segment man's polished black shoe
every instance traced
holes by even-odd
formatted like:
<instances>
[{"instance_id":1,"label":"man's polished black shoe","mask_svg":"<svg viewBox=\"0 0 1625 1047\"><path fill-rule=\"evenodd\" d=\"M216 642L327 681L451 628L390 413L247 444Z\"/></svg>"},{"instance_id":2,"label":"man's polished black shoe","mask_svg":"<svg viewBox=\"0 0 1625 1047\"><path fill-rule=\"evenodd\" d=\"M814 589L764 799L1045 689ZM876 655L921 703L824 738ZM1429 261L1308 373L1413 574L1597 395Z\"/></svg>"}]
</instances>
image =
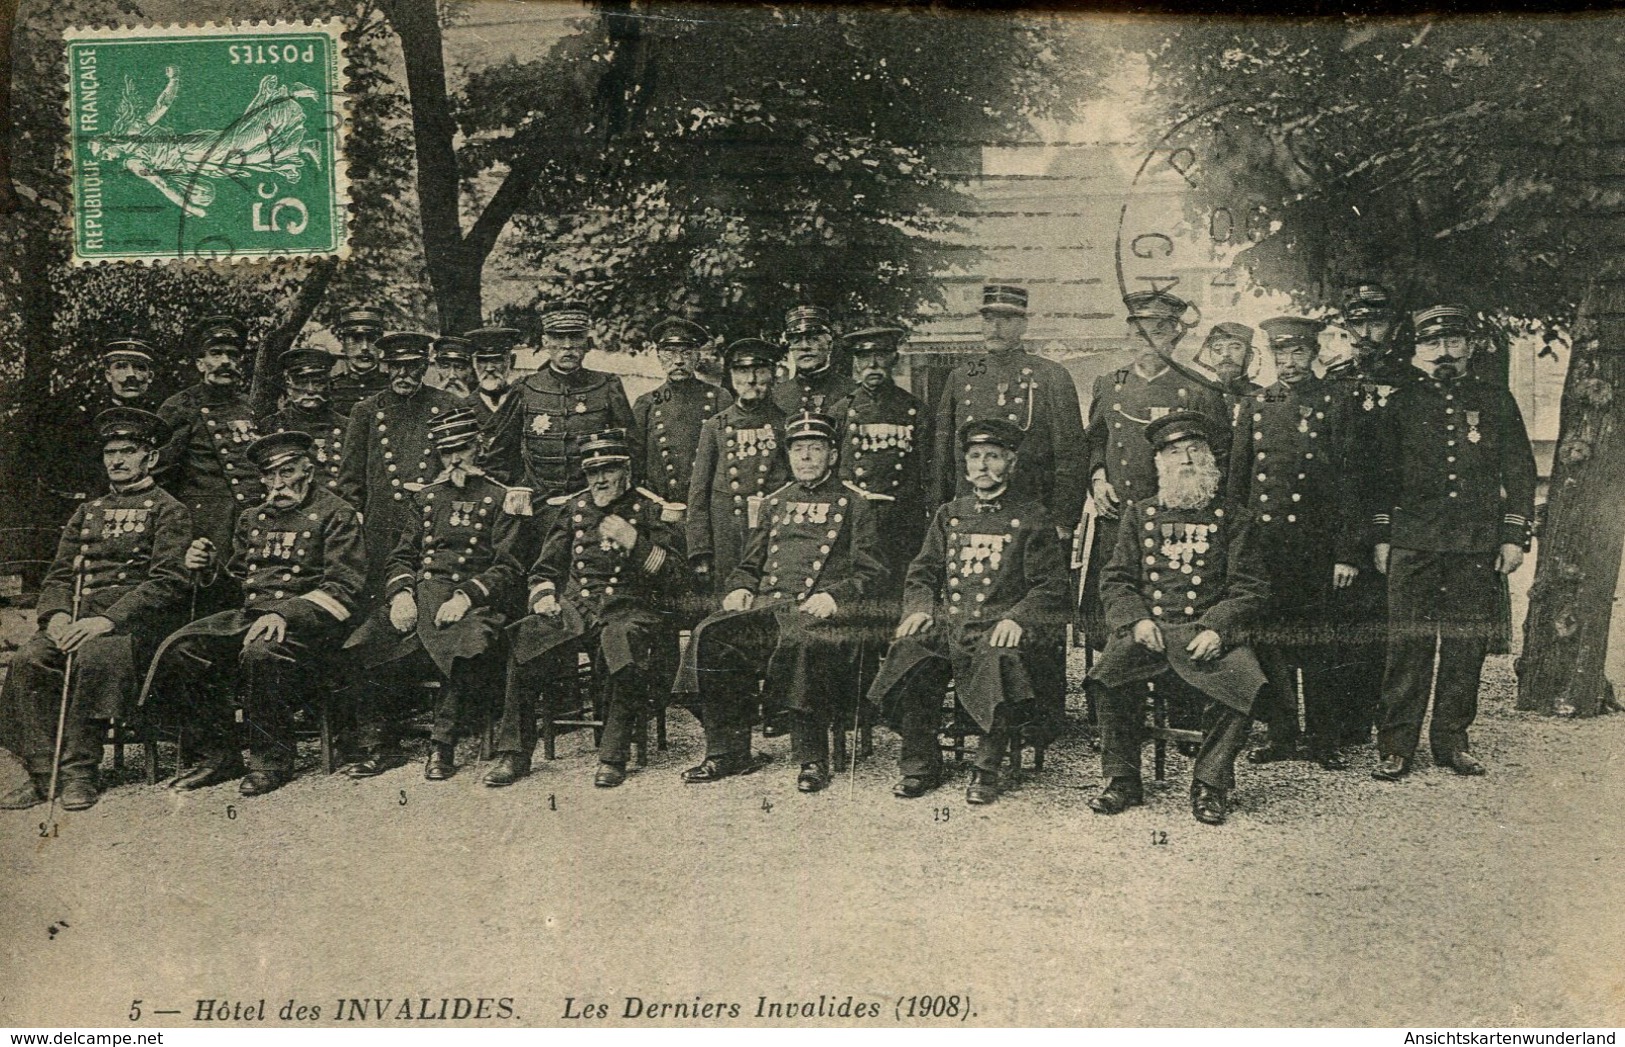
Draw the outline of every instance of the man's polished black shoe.
<instances>
[{"instance_id":1,"label":"man's polished black shoe","mask_svg":"<svg viewBox=\"0 0 1625 1047\"><path fill-rule=\"evenodd\" d=\"M349 766L345 773L352 779L362 779L378 776L405 763L404 755L394 748L380 748L367 751L361 760Z\"/></svg>"},{"instance_id":2,"label":"man's polished black shoe","mask_svg":"<svg viewBox=\"0 0 1625 1047\"><path fill-rule=\"evenodd\" d=\"M606 763L599 763L595 774L594 785L599 788L613 788L622 785L626 778L625 766Z\"/></svg>"},{"instance_id":3,"label":"man's polished black shoe","mask_svg":"<svg viewBox=\"0 0 1625 1047\"><path fill-rule=\"evenodd\" d=\"M1097 813L1109 815L1118 814L1133 806L1140 806L1144 804L1143 790L1139 782L1128 779L1113 778L1102 792L1088 802L1089 807Z\"/></svg>"},{"instance_id":4,"label":"man's polished black shoe","mask_svg":"<svg viewBox=\"0 0 1625 1047\"><path fill-rule=\"evenodd\" d=\"M1443 758L1435 757L1435 763L1440 766L1447 767L1459 775L1466 776L1484 776L1487 772L1487 768L1468 753L1464 751L1457 751Z\"/></svg>"},{"instance_id":5,"label":"man's polished black shoe","mask_svg":"<svg viewBox=\"0 0 1625 1047\"><path fill-rule=\"evenodd\" d=\"M935 774L928 775L907 775L903 777L894 785L893 792L895 797L905 799L917 798L938 787L940 783L940 776Z\"/></svg>"},{"instance_id":6,"label":"man's polished black shoe","mask_svg":"<svg viewBox=\"0 0 1625 1047\"><path fill-rule=\"evenodd\" d=\"M1334 750L1323 750L1314 754L1311 759L1324 770L1331 771L1342 771L1349 769L1349 763L1343 756Z\"/></svg>"},{"instance_id":7,"label":"man's polished black shoe","mask_svg":"<svg viewBox=\"0 0 1625 1047\"><path fill-rule=\"evenodd\" d=\"M286 771L275 769L250 770L242 779L239 785L239 791L241 795L250 797L267 794L280 788L291 779L291 774Z\"/></svg>"},{"instance_id":8,"label":"man's polished black shoe","mask_svg":"<svg viewBox=\"0 0 1625 1047\"><path fill-rule=\"evenodd\" d=\"M456 769L453 746L445 743L433 743L425 764L425 779L431 781L440 781L450 779L455 773Z\"/></svg>"},{"instance_id":9,"label":"man's polished black shoe","mask_svg":"<svg viewBox=\"0 0 1625 1047\"><path fill-rule=\"evenodd\" d=\"M169 783L171 788L188 791L217 785L242 777L246 770L240 755L234 752L207 754L199 764L184 771Z\"/></svg>"},{"instance_id":10,"label":"man's polished black shoe","mask_svg":"<svg viewBox=\"0 0 1625 1047\"><path fill-rule=\"evenodd\" d=\"M1396 755L1390 755L1382 758L1379 764L1371 773L1374 779L1388 781L1398 781L1410 773L1412 763L1407 758Z\"/></svg>"},{"instance_id":11,"label":"man's polished black shoe","mask_svg":"<svg viewBox=\"0 0 1625 1047\"><path fill-rule=\"evenodd\" d=\"M999 776L997 771L972 768L966 794L966 803L974 805L984 805L994 803L999 798Z\"/></svg>"},{"instance_id":12,"label":"man's polished black shoe","mask_svg":"<svg viewBox=\"0 0 1625 1047\"><path fill-rule=\"evenodd\" d=\"M750 774L767 763L769 758L764 754L738 755L726 754L719 756L706 758L701 764L683 771L680 777L683 782L691 784L700 784L718 781L731 776Z\"/></svg>"},{"instance_id":13,"label":"man's polished black shoe","mask_svg":"<svg viewBox=\"0 0 1625 1047\"><path fill-rule=\"evenodd\" d=\"M65 810L72 811L86 810L95 805L99 798L99 791L95 777L76 776L68 779L62 783L60 796L62 805Z\"/></svg>"},{"instance_id":14,"label":"man's polished black shoe","mask_svg":"<svg viewBox=\"0 0 1625 1047\"><path fill-rule=\"evenodd\" d=\"M498 754L494 763L483 778L483 784L489 787L503 787L513 784L530 773L530 757L514 752L503 752Z\"/></svg>"},{"instance_id":15,"label":"man's polished black shoe","mask_svg":"<svg viewBox=\"0 0 1625 1047\"><path fill-rule=\"evenodd\" d=\"M797 779L797 790L804 793L813 793L825 789L829 784L830 779L827 765L817 762L803 764Z\"/></svg>"},{"instance_id":16,"label":"man's polished black shoe","mask_svg":"<svg viewBox=\"0 0 1625 1047\"><path fill-rule=\"evenodd\" d=\"M1200 822L1210 825L1220 825L1225 822L1227 814L1227 799L1225 791L1203 783L1195 783L1192 792L1192 814Z\"/></svg>"},{"instance_id":17,"label":"man's polished black shoe","mask_svg":"<svg viewBox=\"0 0 1625 1047\"><path fill-rule=\"evenodd\" d=\"M1297 758L1297 753L1295 747L1290 745L1271 742L1251 751L1247 755L1247 761L1252 764L1259 765L1293 760Z\"/></svg>"}]
</instances>

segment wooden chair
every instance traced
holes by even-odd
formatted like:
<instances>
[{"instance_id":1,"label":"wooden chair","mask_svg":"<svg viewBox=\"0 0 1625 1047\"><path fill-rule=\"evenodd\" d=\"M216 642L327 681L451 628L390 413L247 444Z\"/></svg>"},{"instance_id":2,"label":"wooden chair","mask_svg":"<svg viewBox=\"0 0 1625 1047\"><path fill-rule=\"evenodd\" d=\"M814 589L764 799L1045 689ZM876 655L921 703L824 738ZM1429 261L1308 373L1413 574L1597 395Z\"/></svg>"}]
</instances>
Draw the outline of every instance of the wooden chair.
<instances>
[{"instance_id":1,"label":"wooden chair","mask_svg":"<svg viewBox=\"0 0 1625 1047\"><path fill-rule=\"evenodd\" d=\"M556 740L559 734L578 729L592 729L594 748L601 744L606 712L603 688L598 683L594 656L587 651L578 649L575 656L574 672L566 670L561 680L556 681L560 689L552 697L544 695L540 730L544 759L556 760ZM656 700L654 709L643 708L636 719L631 744L635 764L639 767L647 766L649 726L652 719L655 723L656 745L659 751L667 750L667 725L665 703Z\"/></svg>"},{"instance_id":2,"label":"wooden chair","mask_svg":"<svg viewBox=\"0 0 1625 1047\"><path fill-rule=\"evenodd\" d=\"M1151 726L1147 732L1153 740L1154 779L1159 782L1164 781L1166 776L1167 746L1170 741L1183 745L1200 745L1203 738L1202 731L1172 726L1171 707L1176 703L1189 700L1189 694L1178 685L1177 679L1171 673L1147 682L1151 717Z\"/></svg>"},{"instance_id":3,"label":"wooden chair","mask_svg":"<svg viewBox=\"0 0 1625 1047\"><path fill-rule=\"evenodd\" d=\"M938 731L939 747L957 765L975 750L967 744L966 738L982 736L985 732L959 705L955 688L951 679L944 692L942 707L943 719ZM1010 769L1012 774L1019 775L1024 771L1025 750L1031 748L1033 752L1031 771L1043 771L1047 747L1043 745L1026 745L1021 738L1021 732L1012 730L1010 753Z\"/></svg>"}]
</instances>

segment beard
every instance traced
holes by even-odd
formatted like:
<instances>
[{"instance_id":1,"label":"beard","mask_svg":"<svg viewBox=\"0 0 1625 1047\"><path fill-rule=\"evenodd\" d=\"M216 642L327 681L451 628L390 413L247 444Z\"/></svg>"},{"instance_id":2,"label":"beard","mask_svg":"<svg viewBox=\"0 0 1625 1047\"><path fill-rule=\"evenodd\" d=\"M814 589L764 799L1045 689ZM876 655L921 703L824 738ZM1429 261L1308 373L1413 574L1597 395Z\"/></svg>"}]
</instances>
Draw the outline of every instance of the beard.
<instances>
[{"instance_id":1,"label":"beard","mask_svg":"<svg viewBox=\"0 0 1625 1047\"><path fill-rule=\"evenodd\" d=\"M1158 482L1157 502L1164 508L1193 510L1204 508L1217 496L1221 475L1210 450L1204 450L1197 456L1197 460L1189 464L1165 465L1162 461L1157 462Z\"/></svg>"}]
</instances>

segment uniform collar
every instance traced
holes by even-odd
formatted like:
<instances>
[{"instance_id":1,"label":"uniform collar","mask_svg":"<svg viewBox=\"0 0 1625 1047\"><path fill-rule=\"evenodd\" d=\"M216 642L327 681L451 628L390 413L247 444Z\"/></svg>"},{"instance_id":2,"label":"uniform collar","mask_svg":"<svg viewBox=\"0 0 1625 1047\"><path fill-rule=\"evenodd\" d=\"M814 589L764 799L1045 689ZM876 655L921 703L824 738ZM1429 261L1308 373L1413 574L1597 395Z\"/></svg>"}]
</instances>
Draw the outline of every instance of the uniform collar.
<instances>
[{"instance_id":1,"label":"uniform collar","mask_svg":"<svg viewBox=\"0 0 1625 1047\"><path fill-rule=\"evenodd\" d=\"M141 480L131 484L121 486L109 483L110 493L117 495L128 495L140 493L153 487L156 482L153 476L149 474Z\"/></svg>"},{"instance_id":2,"label":"uniform collar","mask_svg":"<svg viewBox=\"0 0 1625 1047\"><path fill-rule=\"evenodd\" d=\"M832 468L816 481L808 483L797 480L796 483L805 491L809 493L817 493L830 484L836 478L836 469Z\"/></svg>"},{"instance_id":3,"label":"uniform collar","mask_svg":"<svg viewBox=\"0 0 1625 1047\"><path fill-rule=\"evenodd\" d=\"M1003 486L987 495L983 495L980 491L972 491L972 497L975 511L979 513L997 513L1002 511L1002 499L1009 491L1009 485L1007 481Z\"/></svg>"},{"instance_id":4,"label":"uniform collar","mask_svg":"<svg viewBox=\"0 0 1625 1047\"><path fill-rule=\"evenodd\" d=\"M214 406L232 404L242 401L240 387L222 387L204 381L197 383L194 387L197 391L197 398L200 403Z\"/></svg>"}]
</instances>

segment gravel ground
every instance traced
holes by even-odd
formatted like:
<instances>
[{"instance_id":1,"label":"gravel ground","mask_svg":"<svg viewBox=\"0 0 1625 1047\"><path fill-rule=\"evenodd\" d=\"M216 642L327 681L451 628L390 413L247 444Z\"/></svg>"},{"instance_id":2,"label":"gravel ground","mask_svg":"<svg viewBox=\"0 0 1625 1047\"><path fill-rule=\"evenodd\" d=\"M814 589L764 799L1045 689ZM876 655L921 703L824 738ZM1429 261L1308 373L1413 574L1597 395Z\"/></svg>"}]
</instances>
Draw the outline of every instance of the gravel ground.
<instances>
[{"instance_id":1,"label":"gravel ground","mask_svg":"<svg viewBox=\"0 0 1625 1047\"><path fill-rule=\"evenodd\" d=\"M199 999L266 1001L268 1025L288 999L319 1007L329 1025L337 997L380 998L394 1017L403 998L511 997L510 1024L559 1025L591 1003L608 1003L606 1024L749 1024L762 997L777 1001L879 1004L878 1025L895 1023L898 998L939 993L969 997L970 1022L991 1025L1621 1025L1625 980L1615 968L1625 929L1614 900L1622 832L1621 718L1556 723L1512 711L1509 661L1491 660L1475 747L1492 775L1468 780L1427 766L1400 786L1371 781L1369 751L1345 774L1327 774L1306 763L1241 768L1231 824L1213 829L1192 821L1185 800L1188 763L1178 758L1147 806L1107 820L1084 806L1098 783L1098 757L1079 739L1052 749L1046 770L990 808L966 807L961 776L928 800L892 799L896 738L877 731L878 753L826 794L799 796L783 738L766 743L778 759L758 775L687 788L675 776L701 755L700 733L686 713L672 713L672 747L615 792L591 788L592 754L574 737L562 741L559 759L513 789L484 790L472 766L447 783L426 783L415 765L362 784L309 771L273 797L243 801L232 785L185 795L137 783L120 786L89 812L60 815L58 838L38 839L43 810L0 813L0 917L9 930L0 958L0 1025L123 1025L136 998L146 1024L189 1024ZM737 1020L626 1018L627 999L741 1005ZM794 1024L852 1024L815 1014Z\"/></svg>"}]
</instances>

